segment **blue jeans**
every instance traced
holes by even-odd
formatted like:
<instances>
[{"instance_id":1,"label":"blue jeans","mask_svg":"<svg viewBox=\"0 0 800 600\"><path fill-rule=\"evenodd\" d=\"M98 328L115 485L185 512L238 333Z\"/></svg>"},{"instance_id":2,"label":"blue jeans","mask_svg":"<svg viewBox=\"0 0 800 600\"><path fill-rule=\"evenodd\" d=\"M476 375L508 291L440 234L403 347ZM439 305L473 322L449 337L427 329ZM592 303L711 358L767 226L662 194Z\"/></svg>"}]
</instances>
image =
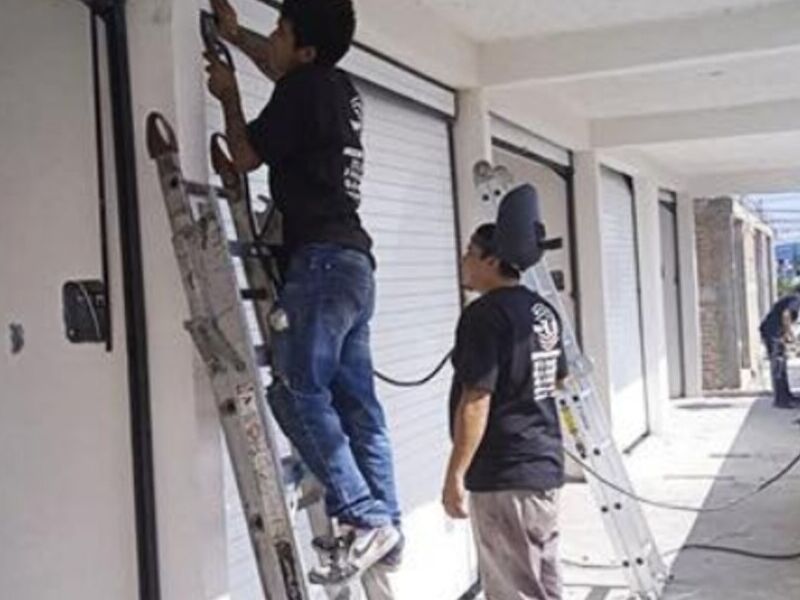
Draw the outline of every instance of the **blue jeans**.
<instances>
[{"instance_id":1,"label":"blue jeans","mask_svg":"<svg viewBox=\"0 0 800 600\"><path fill-rule=\"evenodd\" d=\"M762 340L766 348L769 357L774 397L774 404L778 406L787 406L798 400L792 393L789 384L785 352L780 338L766 336L762 334Z\"/></svg>"},{"instance_id":2,"label":"blue jeans","mask_svg":"<svg viewBox=\"0 0 800 600\"><path fill-rule=\"evenodd\" d=\"M293 253L285 275L285 281L277 305L287 313L289 328L273 334L273 357L274 381L267 397L277 421L308 467L326 489L325 501L328 515L356 527L370 528L400 522L391 450L384 412L375 394L369 336L369 321L374 311L375 289L372 262L364 253L331 244L310 244Z\"/></svg>"}]
</instances>

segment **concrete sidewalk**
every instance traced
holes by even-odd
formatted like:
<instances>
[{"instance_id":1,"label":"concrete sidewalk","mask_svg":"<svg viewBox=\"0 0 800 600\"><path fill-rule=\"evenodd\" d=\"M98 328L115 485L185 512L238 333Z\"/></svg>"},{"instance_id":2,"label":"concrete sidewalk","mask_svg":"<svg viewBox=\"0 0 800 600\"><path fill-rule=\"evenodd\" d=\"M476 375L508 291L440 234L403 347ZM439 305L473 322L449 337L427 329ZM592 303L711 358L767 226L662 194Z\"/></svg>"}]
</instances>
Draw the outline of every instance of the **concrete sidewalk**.
<instances>
[{"instance_id":1,"label":"concrete sidewalk","mask_svg":"<svg viewBox=\"0 0 800 600\"><path fill-rule=\"evenodd\" d=\"M636 492L648 498L693 506L717 506L746 493L774 474L800 452L800 428L795 422L800 412L772 409L770 398L707 398L673 403L667 435L650 437L625 459ZM677 551L686 543L717 544L768 553L800 553L800 465L769 489L729 511L699 515L645 507L645 512L660 549L671 566L674 578L667 588L664 600L744 600L800 598L800 561L766 561L695 550ZM564 491L562 517L562 556L565 561L566 600L619 600L629 597L621 569L588 568L584 565L607 565L616 561L587 484L569 484Z\"/></svg>"}]
</instances>

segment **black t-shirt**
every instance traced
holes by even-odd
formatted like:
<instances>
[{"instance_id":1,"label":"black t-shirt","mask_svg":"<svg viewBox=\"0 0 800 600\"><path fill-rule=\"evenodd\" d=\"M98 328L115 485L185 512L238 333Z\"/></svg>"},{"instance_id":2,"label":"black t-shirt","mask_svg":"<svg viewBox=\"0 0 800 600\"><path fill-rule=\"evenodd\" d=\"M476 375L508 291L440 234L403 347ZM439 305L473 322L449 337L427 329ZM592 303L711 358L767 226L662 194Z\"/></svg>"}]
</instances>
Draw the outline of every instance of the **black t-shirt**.
<instances>
[{"instance_id":1,"label":"black t-shirt","mask_svg":"<svg viewBox=\"0 0 800 600\"><path fill-rule=\"evenodd\" d=\"M257 118L248 125L248 138L253 148L268 167L271 195L283 214L284 249L287 255L308 243L334 243L370 254L372 242L362 225L357 212L360 201L360 186L363 173L364 152L361 142L363 115L362 99L347 74L340 70L307 64L278 80L270 101Z\"/></svg>"},{"instance_id":2,"label":"black t-shirt","mask_svg":"<svg viewBox=\"0 0 800 600\"><path fill-rule=\"evenodd\" d=\"M785 310L789 310L793 321L796 321L800 312L800 294L794 293L786 296L777 301L760 325L760 331L763 336L769 339L777 338L781 336L783 327L782 322L782 316Z\"/></svg>"},{"instance_id":3,"label":"black t-shirt","mask_svg":"<svg viewBox=\"0 0 800 600\"><path fill-rule=\"evenodd\" d=\"M536 490L542 491L560 487L564 481L563 445L555 400L556 383L567 375L566 361L562 348L562 330L560 318L551 305L540 296L521 286L492 290L468 306L459 320L452 362L455 370L450 399L451 432L456 409L464 386L488 391L492 393L487 429L467 474L465 484L469 491Z\"/></svg>"}]
</instances>

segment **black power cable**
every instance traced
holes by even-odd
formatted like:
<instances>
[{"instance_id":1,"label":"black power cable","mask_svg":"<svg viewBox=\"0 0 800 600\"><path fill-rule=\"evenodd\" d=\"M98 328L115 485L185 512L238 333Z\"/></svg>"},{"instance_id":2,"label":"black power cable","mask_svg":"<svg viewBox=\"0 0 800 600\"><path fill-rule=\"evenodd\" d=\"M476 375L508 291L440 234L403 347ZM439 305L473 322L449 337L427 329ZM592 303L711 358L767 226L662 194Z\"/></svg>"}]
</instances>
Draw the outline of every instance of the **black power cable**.
<instances>
[{"instance_id":1,"label":"black power cable","mask_svg":"<svg viewBox=\"0 0 800 600\"><path fill-rule=\"evenodd\" d=\"M432 380L444 367L452 355L453 351L451 349L430 373L420 379L408 381L399 380L388 376L377 370L374 370L375 377L388 384L398 387L417 387L425 384Z\"/></svg>"},{"instance_id":2,"label":"black power cable","mask_svg":"<svg viewBox=\"0 0 800 600\"><path fill-rule=\"evenodd\" d=\"M710 513L728 510L762 492L782 478L800 462L800 453L796 456L784 467L778 473L759 485L756 489L740 497L721 505L704 508L688 506L649 499L627 490L604 477L578 457L567 450L567 455L585 470L603 484L626 496L645 504L664 509L695 513Z\"/></svg>"},{"instance_id":3,"label":"black power cable","mask_svg":"<svg viewBox=\"0 0 800 600\"><path fill-rule=\"evenodd\" d=\"M605 485L624 495L643 503L660 508L688 512L699 513L718 512L729 509L759 494L782 478L800 462L800 453L796 456L774 475L762 483L754 490L732 501L716 507L700 508L652 500L628 491L600 475L579 458L567 450L567 455L578 463L589 473ZM685 544L679 548L663 553L662 558L685 550L692 550L723 553L761 560L780 561L787 561L800 560L800 552L788 553L771 553L751 551L740 548L701 543ZM562 559L562 563L572 567L596 570L620 570L626 568L622 565L587 563L569 559Z\"/></svg>"},{"instance_id":4,"label":"black power cable","mask_svg":"<svg viewBox=\"0 0 800 600\"><path fill-rule=\"evenodd\" d=\"M686 550L696 550L726 553L755 559L775 561L790 561L800 559L800 552L783 554L777 553L768 553L756 552L743 549L723 546L704 544L689 544L682 547L679 551Z\"/></svg>"},{"instance_id":5,"label":"black power cable","mask_svg":"<svg viewBox=\"0 0 800 600\"><path fill-rule=\"evenodd\" d=\"M751 551L740 548L719 545L699 543L693 543L684 545L678 548L665 552L661 554L662 558L687 550L693 550L728 554L760 560L777 561L787 561L800 560L800 552L788 553L771 553ZM611 563L588 563L565 558L560 560L565 565L581 569L596 570L622 570L626 568L625 566Z\"/></svg>"}]
</instances>

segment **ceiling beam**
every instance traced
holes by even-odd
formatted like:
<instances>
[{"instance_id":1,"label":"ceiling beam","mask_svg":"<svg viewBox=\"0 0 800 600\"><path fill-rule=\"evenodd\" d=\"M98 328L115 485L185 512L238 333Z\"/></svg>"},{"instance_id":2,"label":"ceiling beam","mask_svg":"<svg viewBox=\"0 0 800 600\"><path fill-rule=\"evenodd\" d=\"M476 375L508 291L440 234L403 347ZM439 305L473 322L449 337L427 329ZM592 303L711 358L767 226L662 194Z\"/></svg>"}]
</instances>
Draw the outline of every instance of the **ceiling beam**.
<instances>
[{"instance_id":1,"label":"ceiling beam","mask_svg":"<svg viewBox=\"0 0 800 600\"><path fill-rule=\"evenodd\" d=\"M794 131L800 131L800 100L787 100L716 109L663 113L593 120L590 125L592 145L599 148L606 147L644 145L693 140L712 139Z\"/></svg>"},{"instance_id":2,"label":"ceiling beam","mask_svg":"<svg viewBox=\"0 0 800 600\"><path fill-rule=\"evenodd\" d=\"M707 197L719 195L740 194L762 194L796 192L800 194L800 166L793 168L741 171L722 173L710 173L692 176L688 181L688 189L694 197Z\"/></svg>"},{"instance_id":3,"label":"ceiling beam","mask_svg":"<svg viewBox=\"0 0 800 600\"><path fill-rule=\"evenodd\" d=\"M779 52L788 48L800 47L800 2L788 1L760 8L694 18L644 23L587 31L483 44L479 56L479 72L481 83L487 86L512 85L535 81L552 82L577 80L611 75L660 69L677 65L699 63L713 59L731 59L749 55Z\"/></svg>"}]
</instances>

